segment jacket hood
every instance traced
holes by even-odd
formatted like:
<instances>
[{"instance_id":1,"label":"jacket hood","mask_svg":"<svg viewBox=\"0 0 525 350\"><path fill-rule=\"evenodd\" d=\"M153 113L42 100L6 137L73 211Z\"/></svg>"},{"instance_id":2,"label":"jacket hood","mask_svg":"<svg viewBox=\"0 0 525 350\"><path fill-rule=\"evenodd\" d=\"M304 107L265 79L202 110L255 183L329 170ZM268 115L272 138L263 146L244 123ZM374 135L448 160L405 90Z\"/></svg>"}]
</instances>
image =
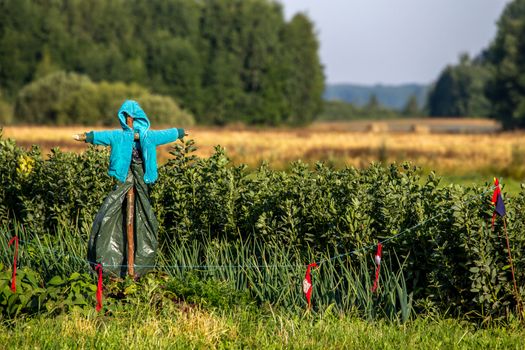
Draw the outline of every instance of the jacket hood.
<instances>
[{"instance_id":1,"label":"jacket hood","mask_svg":"<svg viewBox=\"0 0 525 350\"><path fill-rule=\"evenodd\" d=\"M126 100L119 109L118 114L119 120L121 125L124 130L130 130L130 129L126 122L126 114L130 115L133 119L133 129L141 135L145 133L150 127L150 122L146 114L137 102L133 100Z\"/></svg>"}]
</instances>

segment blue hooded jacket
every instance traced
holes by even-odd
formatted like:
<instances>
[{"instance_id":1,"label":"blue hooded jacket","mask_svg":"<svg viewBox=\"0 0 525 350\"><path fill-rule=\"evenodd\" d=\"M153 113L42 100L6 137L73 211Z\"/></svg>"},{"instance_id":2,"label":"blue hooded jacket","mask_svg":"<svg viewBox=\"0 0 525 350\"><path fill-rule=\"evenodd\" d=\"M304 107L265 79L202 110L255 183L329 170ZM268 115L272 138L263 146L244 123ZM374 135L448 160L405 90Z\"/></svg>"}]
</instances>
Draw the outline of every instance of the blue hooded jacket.
<instances>
[{"instance_id":1,"label":"blue hooded jacket","mask_svg":"<svg viewBox=\"0 0 525 350\"><path fill-rule=\"evenodd\" d=\"M150 184L154 183L158 176L157 168L156 149L157 146L175 141L184 136L184 129L173 128L164 130L149 130L150 123L145 113L136 101L126 100L122 105L118 113L118 117L123 130L99 131L91 131L86 134L86 142L98 145L111 146L110 162L108 174L114 177L121 182L125 182L131 164L133 147L137 147L142 154L145 170L144 179L145 183ZM133 130L126 124L126 113L133 118ZM135 143L134 136L134 132L138 132L140 139L139 143Z\"/></svg>"}]
</instances>

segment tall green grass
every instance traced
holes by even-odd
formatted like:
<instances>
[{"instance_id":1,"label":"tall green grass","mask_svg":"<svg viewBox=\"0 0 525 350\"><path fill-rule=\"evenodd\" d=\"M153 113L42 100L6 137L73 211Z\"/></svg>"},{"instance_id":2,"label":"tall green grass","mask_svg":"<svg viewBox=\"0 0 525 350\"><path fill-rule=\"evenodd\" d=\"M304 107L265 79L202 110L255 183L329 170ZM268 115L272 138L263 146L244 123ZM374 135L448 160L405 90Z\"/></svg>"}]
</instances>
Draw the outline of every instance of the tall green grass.
<instances>
[{"instance_id":1,"label":"tall green grass","mask_svg":"<svg viewBox=\"0 0 525 350\"><path fill-rule=\"evenodd\" d=\"M307 264L313 261L314 252L306 252L313 260L304 260L305 253L291 246L250 241L225 242L210 240L180 242L164 247L160 251L156 270L178 279L183 279L190 273L202 280L213 280L230 283L237 291L246 291L260 304L268 303L276 307L299 313L307 307L302 288L302 282ZM386 318L406 322L414 313L410 291L408 290L402 270L404 263L393 264L387 259L383 260L380 277L380 287L376 293L372 293L371 289L375 267L372 258L372 251L365 251L358 255L343 255L333 258L326 254L320 254L319 267L313 270L313 313L328 309L333 309L339 312L354 312L367 319ZM76 272L85 272L91 270L86 258L87 234L86 229L61 227L52 234L34 235L28 232L22 226L16 225L12 228L4 227L0 228L0 243L2 250L0 261L5 266L11 266L13 249L7 249L6 243L12 235L17 234L21 241L19 255L19 264L38 271L45 281L56 275L66 276ZM393 271L392 266L402 266L397 271Z\"/></svg>"}]
</instances>

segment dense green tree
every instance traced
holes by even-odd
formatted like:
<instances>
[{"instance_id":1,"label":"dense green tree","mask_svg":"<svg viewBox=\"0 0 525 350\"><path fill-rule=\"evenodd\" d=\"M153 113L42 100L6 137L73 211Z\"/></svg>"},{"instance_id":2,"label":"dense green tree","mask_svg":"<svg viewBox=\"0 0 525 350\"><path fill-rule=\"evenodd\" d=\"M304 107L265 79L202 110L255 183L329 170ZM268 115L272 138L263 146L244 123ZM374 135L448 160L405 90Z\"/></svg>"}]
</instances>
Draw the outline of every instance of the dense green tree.
<instances>
[{"instance_id":1,"label":"dense green tree","mask_svg":"<svg viewBox=\"0 0 525 350\"><path fill-rule=\"evenodd\" d=\"M515 0L508 4L498 22L498 31L495 39L488 49L488 59L494 67L494 74L487 86L487 95L492 105L491 115L495 118L501 120L505 128L525 127L525 0Z\"/></svg>"},{"instance_id":2,"label":"dense green tree","mask_svg":"<svg viewBox=\"0 0 525 350\"><path fill-rule=\"evenodd\" d=\"M201 35L202 39L201 48L203 67L202 85L204 90L203 99L203 104L208 107L199 121L208 121L219 124L223 124L233 120L239 120L242 114L237 107L239 106L244 94L241 77L242 59L242 51L239 41L239 33L241 29L236 22L240 14L238 10L242 4L242 0L207 0L203 9L201 28Z\"/></svg>"},{"instance_id":3,"label":"dense green tree","mask_svg":"<svg viewBox=\"0 0 525 350\"><path fill-rule=\"evenodd\" d=\"M153 92L169 95L181 105L195 113L201 122L224 123L239 121L258 124L303 123L310 121L321 109L324 78L318 55L318 44L313 25L304 14L299 14L286 23L281 4L272 0L0 0L0 86L6 93L6 98L12 100L23 86L52 72L63 70L88 75L94 82L109 81L133 82L147 87Z\"/></svg>"},{"instance_id":4,"label":"dense green tree","mask_svg":"<svg viewBox=\"0 0 525 350\"><path fill-rule=\"evenodd\" d=\"M290 112L283 108L289 95L285 89L285 80L294 81L293 71L285 71L280 68L286 53L295 50L280 39L285 27L281 5L263 0L208 0L204 9L203 21L201 27L203 42L202 59L205 68L203 74L204 103L215 107L207 111L210 115L205 117L217 123L224 123L237 120L252 123L276 124L290 120Z\"/></svg>"},{"instance_id":5,"label":"dense green tree","mask_svg":"<svg viewBox=\"0 0 525 350\"><path fill-rule=\"evenodd\" d=\"M40 7L34 6L30 0L4 0L0 2L0 88L3 89L8 98L13 97L20 88L31 80L37 63L40 44L39 38L36 34L40 32L37 20L41 15L39 12Z\"/></svg>"},{"instance_id":6,"label":"dense green tree","mask_svg":"<svg viewBox=\"0 0 525 350\"><path fill-rule=\"evenodd\" d=\"M264 1L242 1L240 7L241 15L239 19L240 27L245 29L240 31L239 40L243 52L242 61L241 80L243 85L244 97L240 104L245 119L252 110L256 112L257 118L251 122L260 123L278 124L286 117L280 107L286 96L281 83L286 76L273 75L272 66L276 65L284 50L290 50L291 48L284 46L280 39L280 35L285 26L281 7L277 5L269 5ZM293 76L287 76L289 80Z\"/></svg>"},{"instance_id":7,"label":"dense green tree","mask_svg":"<svg viewBox=\"0 0 525 350\"><path fill-rule=\"evenodd\" d=\"M465 54L460 57L460 61L458 65L454 66L449 65L444 69L429 93L427 104L428 111L430 116L487 116L490 111L489 103L485 95L485 87L490 75L490 67L482 59L472 60Z\"/></svg>"},{"instance_id":8,"label":"dense green tree","mask_svg":"<svg viewBox=\"0 0 525 350\"><path fill-rule=\"evenodd\" d=\"M282 70L289 79L286 85L286 93L289 104L290 122L297 124L310 121L321 111L323 106L322 95L324 88L324 76L322 66L319 59L318 52L319 44L314 32L314 28L313 24L305 14L299 13L292 18L290 22L286 24L283 40L287 51L286 58L282 61L288 66Z\"/></svg>"},{"instance_id":9,"label":"dense green tree","mask_svg":"<svg viewBox=\"0 0 525 350\"><path fill-rule=\"evenodd\" d=\"M185 38L171 36L168 32L160 31L154 34L154 39L148 50L147 61L150 68L150 79L157 92L173 96L176 99L184 106L196 111L200 111L200 94L201 88L200 84L201 68L199 55L191 43Z\"/></svg>"},{"instance_id":10,"label":"dense green tree","mask_svg":"<svg viewBox=\"0 0 525 350\"><path fill-rule=\"evenodd\" d=\"M470 60L467 56L463 56L459 64L455 66L448 66L441 74L430 93L427 105L430 115L437 116L447 115L452 116L490 116L501 121L505 129L525 127L525 0L514 0L507 5L498 22L498 31L496 37L489 47L476 60Z\"/></svg>"}]
</instances>

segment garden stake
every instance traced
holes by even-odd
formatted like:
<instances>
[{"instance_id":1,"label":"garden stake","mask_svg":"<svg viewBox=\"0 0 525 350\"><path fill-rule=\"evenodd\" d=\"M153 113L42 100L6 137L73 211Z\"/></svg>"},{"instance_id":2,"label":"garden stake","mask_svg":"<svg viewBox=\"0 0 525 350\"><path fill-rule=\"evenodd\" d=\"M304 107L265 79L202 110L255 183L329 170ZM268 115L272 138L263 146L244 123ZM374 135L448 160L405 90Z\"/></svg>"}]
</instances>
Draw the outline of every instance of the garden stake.
<instances>
[{"instance_id":1,"label":"garden stake","mask_svg":"<svg viewBox=\"0 0 525 350\"><path fill-rule=\"evenodd\" d=\"M377 249L375 257L376 269L375 273L375 277L373 285L371 289L372 292L376 292L376 291L378 287L379 278L381 262L382 248L382 243L378 241Z\"/></svg>"},{"instance_id":2,"label":"garden stake","mask_svg":"<svg viewBox=\"0 0 525 350\"><path fill-rule=\"evenodd\" d=\"M14 242L15 244L15 250L13 262L13 269L11 283L11 290L14 294L16 291L16 279L17 263L18 247L19 241L17 236L12 237L7 246L11 246Z\"/></svg>"},{"instance_id":3,"label":"garden stake","mask_svg":"<svg viewBox=\"0 0 525 350\"><path fill-rule=\"evenodd\" d=\"M135 202L134 193L134 185L128 190L127 197L127 208L126 212L127 220L126 230L127 236L127 255L128 275L133 278L135 278L134 265L135 243L134 245L134 200ZM127 125L133 130L133 118L127 114L126 121Z\"/></svg>"},{"instance_id":4,"label":"garden stake","mask_svg":"<svg viewBox=\"0 0 525 350\"><path fill-rule=\"evenodd\" d=\"M98 272L98 277L97 286L96 297L97 301L96 310L98 313L102 308L102 299L103 279L103 268L101 264L97 264L95 268L96 272Z\"/></svg>"},{"instance_id":5,"label":"garden stake","mask_svg":"<svg viewBox=\"0 0 525 350\"><path fill-rule=\"evenodd\" d=\"M504 231L506 239L507 248L508 252L509 262L511 268L511 272L516 300L516 301L518 305L518 310L520 313L523 309L523 307L521 297L518 292L517 285L515 277L515 273L513 263L511 252L509 239L507 231L506 219L507 218L503 217Z\"/></svg>"},{"instance_id":6,"label":"garden stake","mask_svg":"<svg viewBox=\"0 0 525 350\"><path fill-rule=\"evenodd\" d=\"M506 216L506 211L502 196L501 195L501 190L499 184L499 180L496 178L494 178L494 186L495 186L491 202L494 206L494 210L492 218L492 230L494 230L494 226L496 217L498 215L502 217Z\"/></svg>"},{"instance_id":7,"label":"garden stake","mask_svg":"<svg viewBox=\"0 0 525 350\"><path fill-rule=\"evenodd\" d=\"M491 202L494 206L494 210L492 218L492 231L494 231L494 227L495 221L497 215L501 216L503 220L504 231L505 235L508 254L508 258L513 282L515 298L518 306L518 311L521 311L523 307L521 297L518 292L513 263L510 246L510 241L508 235L506 221L506 211L502 196L501 195L501 190L499 184L499 180L496 178L494 178L494 186L495 186ZM498 235L499 238L499 232Z\"/></svg>"},{"instance_id":8,"label":"garden stake","mask_svg":"<svg viewBox=\"0 0 525 350\"><path fill-rule=\"evenodd\" d=\"M311 268L316 267L318 265L314 262L307 266L307 268L303 282L303 291L307 300L307 311L310 311L311 307L311 301L312 285L311 272Z\"/></svg>"}]
</instances>

